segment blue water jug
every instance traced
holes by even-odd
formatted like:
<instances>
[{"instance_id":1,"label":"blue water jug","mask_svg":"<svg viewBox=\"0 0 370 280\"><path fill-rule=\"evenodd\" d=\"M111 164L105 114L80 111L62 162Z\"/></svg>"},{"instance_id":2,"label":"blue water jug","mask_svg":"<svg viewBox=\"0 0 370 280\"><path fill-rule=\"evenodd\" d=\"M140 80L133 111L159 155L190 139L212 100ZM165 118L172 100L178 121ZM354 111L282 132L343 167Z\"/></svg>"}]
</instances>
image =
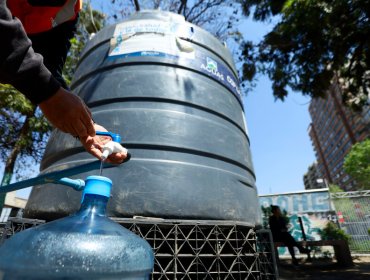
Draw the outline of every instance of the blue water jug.
<instances>
[{"instance_id":1,"label":"blue water jug","mask_svg":"<svg viewBox=\"0 0 370 280\"><path fill-rule=\"evenodd\" d=\"M105 213L112 183L110 179L100 176L91 176L86 179L86 186L83 193L81 206L79 211L72 215L34 228L28 229L14 235L0 247L0 279L140 279L149 279L154 263L154 257L151 246L143 239L106 217Z\"/></svg>"}]
</instances>

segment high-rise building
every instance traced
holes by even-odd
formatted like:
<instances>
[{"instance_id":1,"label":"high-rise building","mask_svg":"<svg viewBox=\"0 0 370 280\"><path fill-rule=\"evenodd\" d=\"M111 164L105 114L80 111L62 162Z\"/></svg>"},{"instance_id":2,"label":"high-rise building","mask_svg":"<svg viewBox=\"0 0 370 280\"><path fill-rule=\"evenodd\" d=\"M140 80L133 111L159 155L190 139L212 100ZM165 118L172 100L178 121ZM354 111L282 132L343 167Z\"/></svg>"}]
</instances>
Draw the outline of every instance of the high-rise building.
<instances>
[{"instance_id":1,"label":"high-rise building","mask_svg":"<svg viewBox=\"0 0 370 280\"><path fill-rule=\"evenodd\" d=\"M370 108L366 107L361 113L354 113L343 105L342 100L340 87L337 83L333 83L326 94L326 99L320 98L313 98L309 106L309 111L312 122L309 127L309 134L313 144L318 164L318 172L330 183L336 184L344 190L356 190L356 183L349 175L344 172L343 167L344 159L354 144L364 140L370 136Z\"/></svg>"},{"instance_id":2,"label":"high-rise building","mask_svg":"<svg viewBox=\"0 0 370 280\"><path fill-rule=\"evenodd\" d=\"M313 163L313 164L308 167L308 171L304 174L303 178L304 182L304 186L305 190L324 188L326 187L326 185L324 179L320 173L318 169L318 166L316 162Z\"/></svg>"}]
</instances>

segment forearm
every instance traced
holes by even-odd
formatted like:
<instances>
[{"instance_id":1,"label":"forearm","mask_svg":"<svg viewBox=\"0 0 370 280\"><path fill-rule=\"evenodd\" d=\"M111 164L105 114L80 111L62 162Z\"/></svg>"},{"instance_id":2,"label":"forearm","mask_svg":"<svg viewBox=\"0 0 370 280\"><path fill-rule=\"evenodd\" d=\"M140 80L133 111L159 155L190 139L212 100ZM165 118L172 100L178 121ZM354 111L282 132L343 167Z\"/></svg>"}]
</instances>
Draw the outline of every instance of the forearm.
<instances>
[{"instance_id":1,"label":"forearm","mask_svg":"<svg viewBox=\"0 0 370 280\"><path fill-rule=\"evenodd\" d=\"M60 87L60 83L55 79L44 65L42 56L33 51L31 42L28 38L19 20L13 19L9 11L6 7L6 0L0 0L0 32L2 39L0 46L0 82L11 84L25 95L32 103L37 104L47 99L58 91Z\"/></svg>"}]
</instances>

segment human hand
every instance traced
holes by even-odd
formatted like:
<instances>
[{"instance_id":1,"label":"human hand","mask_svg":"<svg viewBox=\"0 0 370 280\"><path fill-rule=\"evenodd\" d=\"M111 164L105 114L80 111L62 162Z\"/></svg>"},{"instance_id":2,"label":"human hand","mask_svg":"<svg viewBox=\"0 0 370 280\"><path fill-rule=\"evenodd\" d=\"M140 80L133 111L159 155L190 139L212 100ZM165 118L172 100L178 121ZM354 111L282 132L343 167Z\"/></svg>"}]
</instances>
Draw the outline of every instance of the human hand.
<instances>
[{"instance_id":1,"label":"human hand","mask_svg":"<svg viewBox=\"0 0 370 280\"><path fill-rule=\"evenodd\" d=\"M109 136L105 136L95 135L94 137L88 136L84 137L80 137L80 141L86 150L88 152L99 159L102 159L102 154L103 146L107 143L113 140ZM122 152L118 153L114 153L108 156L108 157L105 161L109 163L118 164L123 162L127 157L127 152ZM94 124L94 129L97 131L107 131L104 127L97 124Z\"/></svg>"},{"instance_id":2,"label":"human hand","mask_svg":"<svg viewBox=\"0 0 370 280\"><path fill-rule=\"evenodd\" d=\"M85 137L95 137L95 131L90 111L85 104L80 98L61 87L53 96L39 104L39 106L45 116L50 122L54 126L64 132L69 133L80 138Z\"/></svg>"}]
</instances>

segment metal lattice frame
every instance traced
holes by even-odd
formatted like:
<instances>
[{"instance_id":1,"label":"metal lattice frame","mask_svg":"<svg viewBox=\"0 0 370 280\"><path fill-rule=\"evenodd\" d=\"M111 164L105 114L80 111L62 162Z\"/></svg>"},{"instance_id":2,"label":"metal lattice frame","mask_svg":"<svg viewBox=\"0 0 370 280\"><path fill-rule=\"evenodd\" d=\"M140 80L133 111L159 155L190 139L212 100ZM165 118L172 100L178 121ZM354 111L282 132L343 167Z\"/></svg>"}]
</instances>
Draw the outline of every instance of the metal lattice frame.
<instances>
[{"instance_id":1,"label":"metal lattice frame","mask_svg":"<svg viewBox=\"0 0 370 280\"><path fill-rule=\"evenodd\" d=\"M154 250L155 256L155 264L152 279L218 279L222 280L227 279L278 279L276 271L271 270L266 273L260 269L266 267L266 262L270 261L265 258L265 253L257 250L257 241L254 229L246 223L239 223L223 221L202 221L168 220L155 219L151 220L119 219L113 219L148 241ZM266 253L271 256L271 252ZM270 267L274 266L269 264Z\"/></svg>"},{"instance_id":2,"label":"metal lattice frame","mask_svg":"<svg viewBox=\"0 0 370 280\"><path fill-rule=\"evenodd\" d=\"M350 248L352 252L361 253L368 253L370 250L370 237L367 230L370 228L370 190L366 191L357 191L336 193L332 194L332 200L335 206L336 213L339 215L338 219L341 230L342 229L351 236L349 243Z\"/></svg>"},{"instance_id":3,"label":"metal lattice frame","mask_svg":"<svg viewBox=\"0 0 370 280\"><path fill-rule=\"evenodd\" d=\"M30 219L22 218L18 218L10 217L2 229L0 229L0 245L8 238L14 234L23 230L45 223L45 221L44 220Z\"/></svg>"},{"instance_id":4,"label":"metal lattice frame","mask_svg":"<svg viewBox=\"0 0 370 280\"><path fill-rule=\"evenodd\" d=\"M132 219L112 218L117 222L148 241L155 253L155 264L151 279L180 279L185 280L200 279L209 280L207 279L229 280L233 279L268 280L278 279L273 248L270 237L265 231L256 231L249 224L229 221L211 221L147 219ZM44 223L39 220L18 219L10 220L6 238L11 235L26 228Z\"/></svg>"},{"instance_id":5,"label":"metal lattice frame","mask_svg":"<svg viewBox=\"0 0 370 280\"><path fill-rule=\"evenodd\" d=\"M333 199L338 198L344 198L361 197L370 196L370 190L366 190L364 191L351 191L345 192L331 193L331 196Z\"/></svg>"},{"instance_id":6,"label":"metal lattice frame","mask_svg":"<svg viewBox=\"0 0 370 280\"><path fill-rule=\"evenodd\" d=\"M275 249L271 232L269 229L260 229L256 230L257 242L257 249L259 253L260 269L262 276L263 274L263 279L278 279L279 277L278 273L277 260L277 250Z\"/></svg>"}]
</instances>

